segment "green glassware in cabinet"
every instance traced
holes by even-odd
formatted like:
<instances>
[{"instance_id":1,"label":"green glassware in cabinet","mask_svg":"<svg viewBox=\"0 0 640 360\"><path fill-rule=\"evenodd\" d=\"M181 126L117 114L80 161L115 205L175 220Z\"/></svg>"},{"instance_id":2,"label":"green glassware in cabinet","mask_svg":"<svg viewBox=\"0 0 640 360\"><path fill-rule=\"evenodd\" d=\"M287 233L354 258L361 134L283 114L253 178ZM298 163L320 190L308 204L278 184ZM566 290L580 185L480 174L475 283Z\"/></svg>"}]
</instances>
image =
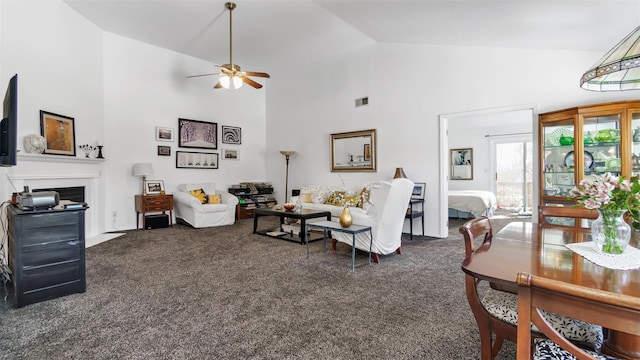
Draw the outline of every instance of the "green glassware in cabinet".
<instances>
[{"instance_id":1,"label":"green glassware in cabinet","mask_svg":"<svg viewBox=\"0 0 640 360\"><path fill-rule=\"evenodd\" d=\"M592 136L590 132L591 131L587 131L586 135L584 137L583 143L586 144L593 144L594 142L593 138L592 140Z\"/></svg>"},{"instance_id":2,"label":"green glassware in cabinet","mask_svg":"<svg viewBox=\"0 0 640 360\"><path fill-rule=\"evenodd\" d=\"M574 138L570 136L561 135L560 139L559 140L560 145L565 146L574 144Z\"/></svg>"}]
</instances>

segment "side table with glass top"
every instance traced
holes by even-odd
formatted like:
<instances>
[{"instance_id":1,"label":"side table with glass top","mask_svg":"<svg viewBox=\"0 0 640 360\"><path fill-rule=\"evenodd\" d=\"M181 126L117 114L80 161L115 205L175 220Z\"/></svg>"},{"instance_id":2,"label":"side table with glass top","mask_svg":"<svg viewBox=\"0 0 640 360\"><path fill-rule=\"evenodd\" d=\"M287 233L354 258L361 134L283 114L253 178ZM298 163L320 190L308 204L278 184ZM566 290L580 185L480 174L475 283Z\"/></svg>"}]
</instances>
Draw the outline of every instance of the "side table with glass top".
<instances>
[{"instance_id":1,"label":"side table with glass top","mask_svg":"<svg viewBox=\"0 0 640 360\"><path fill-rule=\"evenodd\" d=\"M307 230L306 228L307 233L311 227L322 229L324 233L323 240L323 252L326 252L326 241L331 231L346 233L351 234L353 239L352 246L352 271L355 271L355 245L356 235L368 231L370 236L370 245L368 257L368 263L371 264L372 238L372 228L368 226L353 224L348 227L342 227L339 222L327 221L319 221L306 224ZM308 240L306 241L307 253L307 259L309 256L309 249Z\"/></svg>"}]
</instances>

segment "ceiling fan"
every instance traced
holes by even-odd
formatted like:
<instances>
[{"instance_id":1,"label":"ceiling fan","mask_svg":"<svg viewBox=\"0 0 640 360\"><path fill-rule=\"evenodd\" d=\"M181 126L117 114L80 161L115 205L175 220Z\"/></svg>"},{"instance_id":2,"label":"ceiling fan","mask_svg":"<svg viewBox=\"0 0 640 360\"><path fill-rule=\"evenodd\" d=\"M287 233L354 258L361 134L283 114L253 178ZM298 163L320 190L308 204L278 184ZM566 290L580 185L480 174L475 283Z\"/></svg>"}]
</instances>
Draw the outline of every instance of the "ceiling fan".
<instances>
[{"instance_id":1,"label":"ceiling fan","mask_svg":"<svg viewBox=\"0 0 640 360\"><path fill-rule=\"evenodd\" d=\"M230 59L228 64L216 65L215 66L220 68L220 72L215 73L187 76L187 78L206 76L217 75L219 76L218 81L213 88L217 89L221 88L232 89L236 89L241 87L244 82L257 89L262 88L262 85L248 77L249 76L269 78L269 74L262 72L242 71L239 65L233 63L232 58L232 12L235 8L236 4L232 2L226 2L225 6L229 11L229 53Z\"/></svg>"}]
</instances>

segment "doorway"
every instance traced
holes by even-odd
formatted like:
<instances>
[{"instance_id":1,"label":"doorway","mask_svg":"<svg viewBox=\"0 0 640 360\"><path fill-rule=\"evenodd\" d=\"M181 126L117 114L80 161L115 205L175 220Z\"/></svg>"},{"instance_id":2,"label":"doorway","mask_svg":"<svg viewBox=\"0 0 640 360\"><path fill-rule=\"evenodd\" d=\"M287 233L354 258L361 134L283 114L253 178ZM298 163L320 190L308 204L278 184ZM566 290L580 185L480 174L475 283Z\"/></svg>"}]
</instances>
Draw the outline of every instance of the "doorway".
<instances>
[{"instance_id":1,"label":"doorway","mask_svg":"<svg viewBox=\"0 0 640 360\"><path fill-rule=\"evenodd\" d=\"M485 134L510 134L528 132L533 132L528 135L537 141L536 110L533 104L518 105L445 114L439 115L440 125L440 158L439 199L440 211L438 232L442 238L448 236L448 204L449 178L449 156L451 145L456 146L452 133L450 138L449 127L460 122L467 122L466 130L474 128L477 143L471 147L478 148L474 152L484 151L485 155L480 157L476 156L474 174L474 179L467 184L470 189L481 190L491 190L496 191L495 178L496 171L495 158L495 149L489 145L491 138L487 138ZM534 194L529 207L536 208L536 186L528 185L530 190L526 191ZM533 161L531 174L537 171L537 161ZM531 150L531 155L535 160L536 156ZM478 162L482 160L486 161L484 165ZM466 143L470 145L470 141L465 139Z\"/></svg>"}]
</instances>

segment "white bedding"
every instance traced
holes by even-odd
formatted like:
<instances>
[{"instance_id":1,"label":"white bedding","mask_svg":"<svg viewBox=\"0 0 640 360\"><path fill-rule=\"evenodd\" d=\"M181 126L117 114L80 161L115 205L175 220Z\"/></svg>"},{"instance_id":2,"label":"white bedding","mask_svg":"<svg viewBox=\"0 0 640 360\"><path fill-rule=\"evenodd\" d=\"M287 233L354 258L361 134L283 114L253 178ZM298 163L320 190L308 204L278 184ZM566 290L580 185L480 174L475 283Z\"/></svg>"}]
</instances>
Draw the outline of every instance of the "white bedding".
<instances>
[{"instance_id":1,"label":"white bedding","mask_svg":"<svg viewBox=\"0 0 640 360\"><path fill-rule=\"evenodd\" d=\"M492 216L497 204L497 200L494 192L475 190L468 190L456 191L450 190L448 194L448 207L462 212L466 212L470 213L476 217L483 216Z\"/></svg>"}]
</instances>

